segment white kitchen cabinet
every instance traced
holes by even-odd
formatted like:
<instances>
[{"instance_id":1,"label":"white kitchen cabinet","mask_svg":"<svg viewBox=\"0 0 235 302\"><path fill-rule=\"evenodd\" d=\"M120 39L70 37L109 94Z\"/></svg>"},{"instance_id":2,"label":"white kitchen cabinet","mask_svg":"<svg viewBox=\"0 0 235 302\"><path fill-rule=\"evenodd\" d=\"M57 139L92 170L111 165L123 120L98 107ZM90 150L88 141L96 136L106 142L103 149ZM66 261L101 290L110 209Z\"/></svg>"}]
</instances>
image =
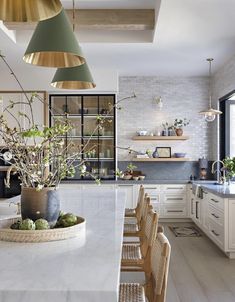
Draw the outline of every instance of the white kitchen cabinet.
<instances>
[{"instance_id":1,"label":"white kitchen cabinet","mask_svg":"<svg viewBox=\"0 0 235 302\"><path fill-rule=\"evenodd\" d=\"M209 192L203 189L203 197L204 198L200 199L194 196L191 197L191 218L199 228L201 228L206 235L224 252L231 258L235 258L235 200L226 198L223 198Z\"/></svg>"},{"instance_id":2,"label":"white kitchen cabinet","mask_svg":"<svg viewBox=\"0 0 235 302\"><path fill-rule=\"evenodd\" d=\"M157 184L149 184L144 186L145 192L149 194L151 198L151 203L156 211L160 214L160 218L188 218L188 202L187 185L183 184L165 184L161 185Z\"/></svg>"},{"instance_id":3,"label":"white kitchen cabinet","mask_svg":"<svg viewBox=\"0 0 235 302\"><path fill-rule=\"evenodd\" d=\"M228 247L229 249L233 249L235 252L235 199L231 199L230 201L229 199L228 210L228 243Z\"/></svg>"}]
</instances>

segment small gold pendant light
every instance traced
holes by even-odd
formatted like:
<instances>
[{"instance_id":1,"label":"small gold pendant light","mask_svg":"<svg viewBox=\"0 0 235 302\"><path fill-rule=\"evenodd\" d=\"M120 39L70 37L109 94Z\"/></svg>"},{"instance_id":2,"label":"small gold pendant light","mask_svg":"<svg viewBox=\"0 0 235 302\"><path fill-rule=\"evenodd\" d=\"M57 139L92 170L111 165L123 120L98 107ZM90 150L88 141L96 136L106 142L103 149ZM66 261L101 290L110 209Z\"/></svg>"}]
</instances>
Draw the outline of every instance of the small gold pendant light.
<instances>
[{"instance_id":1,"label":"small gold pendant light","mask_svg":"<svg viewBox=\"0 0 235 302\"><path fill-rule=\"evenodd\" d=\"M208 58L207 60L209 63L209 109L205 110L199 112L200 115L204 115L204 117L207 122L211 122L215 120L216 116L222 114L222 112L218 110L212 108L212 79L211 66L214 59L212 58Z\"/></svg>"},{"instance_id":2,"label":"small gold pendant light","mask_svg":"<svg viewBox=\"0 0 235 302\"><path fill-rule=\"evenodd\" d=\"M62 3L58 0L4 0L0 0L0 20L11 22L36 22L48 19L57 15L62 9Z\"/></svg>"},{"instance_id":3,"label":"small gold pendant light","mask_svg":"<svg viewBox=\"0 0 235 302\"><path fill-rule=\"evenodd\" d=\"M61 68L57 69L57 70L51 83L51 84L54 88L65 89L79 90L82 89L91 89L96 87L96 84L94 82L88 66L86 62L85 64L79 66L68 68ZM75 29L75 1L73 0L73 32Z\"/></svg>"},{"instance_id":4,"label":"small gold pendant light","mask_svg":"<svg viewBox=\"0 0 235 302\"><path fill-rule=\"evenodd\" d=\"M65 67L72 67L81 65L85 63L85 59L81 49L78 43L75 35L72 30L71 24L63 8L60 13L56 16L52 18L39 22L35 30L27 48L25 54L23 58L25 62L31 64L39 66L50 67L56 67L60 68Z\"/></svg>"}]
</instances>

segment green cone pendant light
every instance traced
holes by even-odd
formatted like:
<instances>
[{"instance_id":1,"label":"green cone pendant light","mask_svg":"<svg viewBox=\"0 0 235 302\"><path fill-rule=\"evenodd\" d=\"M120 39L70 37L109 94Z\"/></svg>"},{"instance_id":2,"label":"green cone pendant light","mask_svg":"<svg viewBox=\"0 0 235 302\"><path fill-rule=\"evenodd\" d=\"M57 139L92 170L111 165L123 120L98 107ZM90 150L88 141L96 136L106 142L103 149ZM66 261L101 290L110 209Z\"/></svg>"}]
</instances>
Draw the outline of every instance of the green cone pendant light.
<instances>
[{"instance_id":1,"label":"green cone pendant light","mask_svg":"<svg viewBox=\"0 0 235 302\"><path fill-rule=\"evenodd\" d=\"M89 69L88 65L86 63L84 64L79 66L68 68L63 68L57 69L57 70L51 83L51 84L54 88L65 89L71 89L75 90L80 89L91 89L96 87Z\"/></svg>"},{"instance_id":2,"label":"green cone pendant light","mask_svg":"<svg viewBox=\"0 0 235 302\"><path fill-rule=\"evenodd\" d=\"M79 90L82 89L91 89L96 87L96 84L94 82L88 66L86 62L85 64L79 66L68 68L63 68L57 69L57 70L51 83L51 84L54 88L65 89ZM72 0L73 8L73 32L75 29L75 0Z\"/></svg>"},{"instance_id":3,"label":"green cone pendant light","mask_svg":"<svg viewBox=\"0 0 235 302\"><path fill-rule=\"evenodd\" d=\"M0 20L11 22L36 22L50 18L54 17L60 12L62 8L62 3L58 0L28 0L0 0Z\"/></svg>"},{"instance_id":4,"label":"green cone pendant light","mask_svg":"<svg viewBox=\"0 0 235 302\"><path fill-rule=\"evenodd\" d=\"M47 20L39 22L35 30L27 49L23 58L25 62L35 65L49 67L59 67L57 68L78 66L85 63L85 59L82 53L82 51L72 30L70 22L63 8L62 11L56 16Z\"/></svg>"}]
</instances>

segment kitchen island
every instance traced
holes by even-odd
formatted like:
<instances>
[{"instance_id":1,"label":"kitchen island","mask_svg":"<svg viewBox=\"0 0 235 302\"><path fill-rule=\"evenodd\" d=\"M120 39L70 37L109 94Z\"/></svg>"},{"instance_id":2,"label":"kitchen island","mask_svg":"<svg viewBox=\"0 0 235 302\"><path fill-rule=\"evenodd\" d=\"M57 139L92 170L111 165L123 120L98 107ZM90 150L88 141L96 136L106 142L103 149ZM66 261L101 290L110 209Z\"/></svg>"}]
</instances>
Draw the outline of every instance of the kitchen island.
<instances>
[{"instance_id":1,"label":"kitchen island","mask_svg":"<svg viewBox=\"0 0 235 302\"><path fill-rule=\"evenodd\" d=\"M94 189L84 190L64 188L60 190L61 202L61 209L66 212L72 212L86 219L86 235L81 237L63 241L36 244L28 243L13 243L0 241L0 302L47 302L51 301L64 302L118 302L118 294L121 254L125 201L125 194L117 190L98 190ZM19 197L14 197L8 201L18 202Z\"/></svg>"},{"instance_id":2,"label":"kitchen island","mask_svg":"<svg viewBox=\"0 0 235 302\"><path fill-rule=\"evenodd\" d=\"M230 258L235 258L235 223L234 219L235 215L235 184L227 185L219 185L215 183L207 183L195 184L194 182L192 189L190 199L190 216L197 226L202 229L205 234Z\"/></svg>"}]
</instances>

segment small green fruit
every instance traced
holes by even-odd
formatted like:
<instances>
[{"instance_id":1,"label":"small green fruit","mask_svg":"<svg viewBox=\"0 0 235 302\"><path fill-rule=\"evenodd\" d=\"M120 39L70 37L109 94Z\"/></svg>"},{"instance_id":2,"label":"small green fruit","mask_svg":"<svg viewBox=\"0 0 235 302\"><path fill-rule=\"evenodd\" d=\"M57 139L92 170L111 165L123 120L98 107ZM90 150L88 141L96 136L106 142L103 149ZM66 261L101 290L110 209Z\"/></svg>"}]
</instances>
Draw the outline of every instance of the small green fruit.
<instances>
[{"instance_id":1,"label":"small green fruit","mask_svg":"<svg viewBox=\"0 0 235 302\"><path fill-rule=\"evenodd\" d=\"M19 228L21 230L35 230L35 224L31 219L27 218L28 219L25 219L20 223Z\"/></svg>"},{"instance_id":2,"label":"small green fruit","mask_svg":"<svg viewBox=\"0 0 235 302\"><path fill-rule=\"evenodd\" d=\"M64 213L66 212L61 211L60 210L58 220L67 213Z\"/></svg>"},{"instance_id":3,"label":"small green fruit","mask_svg":"<svg viewBox=\"0 0 235 302\"><path fill-rule=\"evenodd\" d=\"M67 227L75 225L77 222L77 218L74 214L70 213L68 213L64 215L59 219L59 225L64 226L62 227Z\"/></svg>"},{"instance_id":4,"label":"small green fruit","mask_svg":"<svg viewBox=\"0 0 235 302\"><path fill-rule=\"evenodd\" d=\"M50 228L49 223L48 224L47 220L40 218L42 219L37 219L35 222L36 231L37 230L45 230Z\"/></svg>"}]
</instances>

